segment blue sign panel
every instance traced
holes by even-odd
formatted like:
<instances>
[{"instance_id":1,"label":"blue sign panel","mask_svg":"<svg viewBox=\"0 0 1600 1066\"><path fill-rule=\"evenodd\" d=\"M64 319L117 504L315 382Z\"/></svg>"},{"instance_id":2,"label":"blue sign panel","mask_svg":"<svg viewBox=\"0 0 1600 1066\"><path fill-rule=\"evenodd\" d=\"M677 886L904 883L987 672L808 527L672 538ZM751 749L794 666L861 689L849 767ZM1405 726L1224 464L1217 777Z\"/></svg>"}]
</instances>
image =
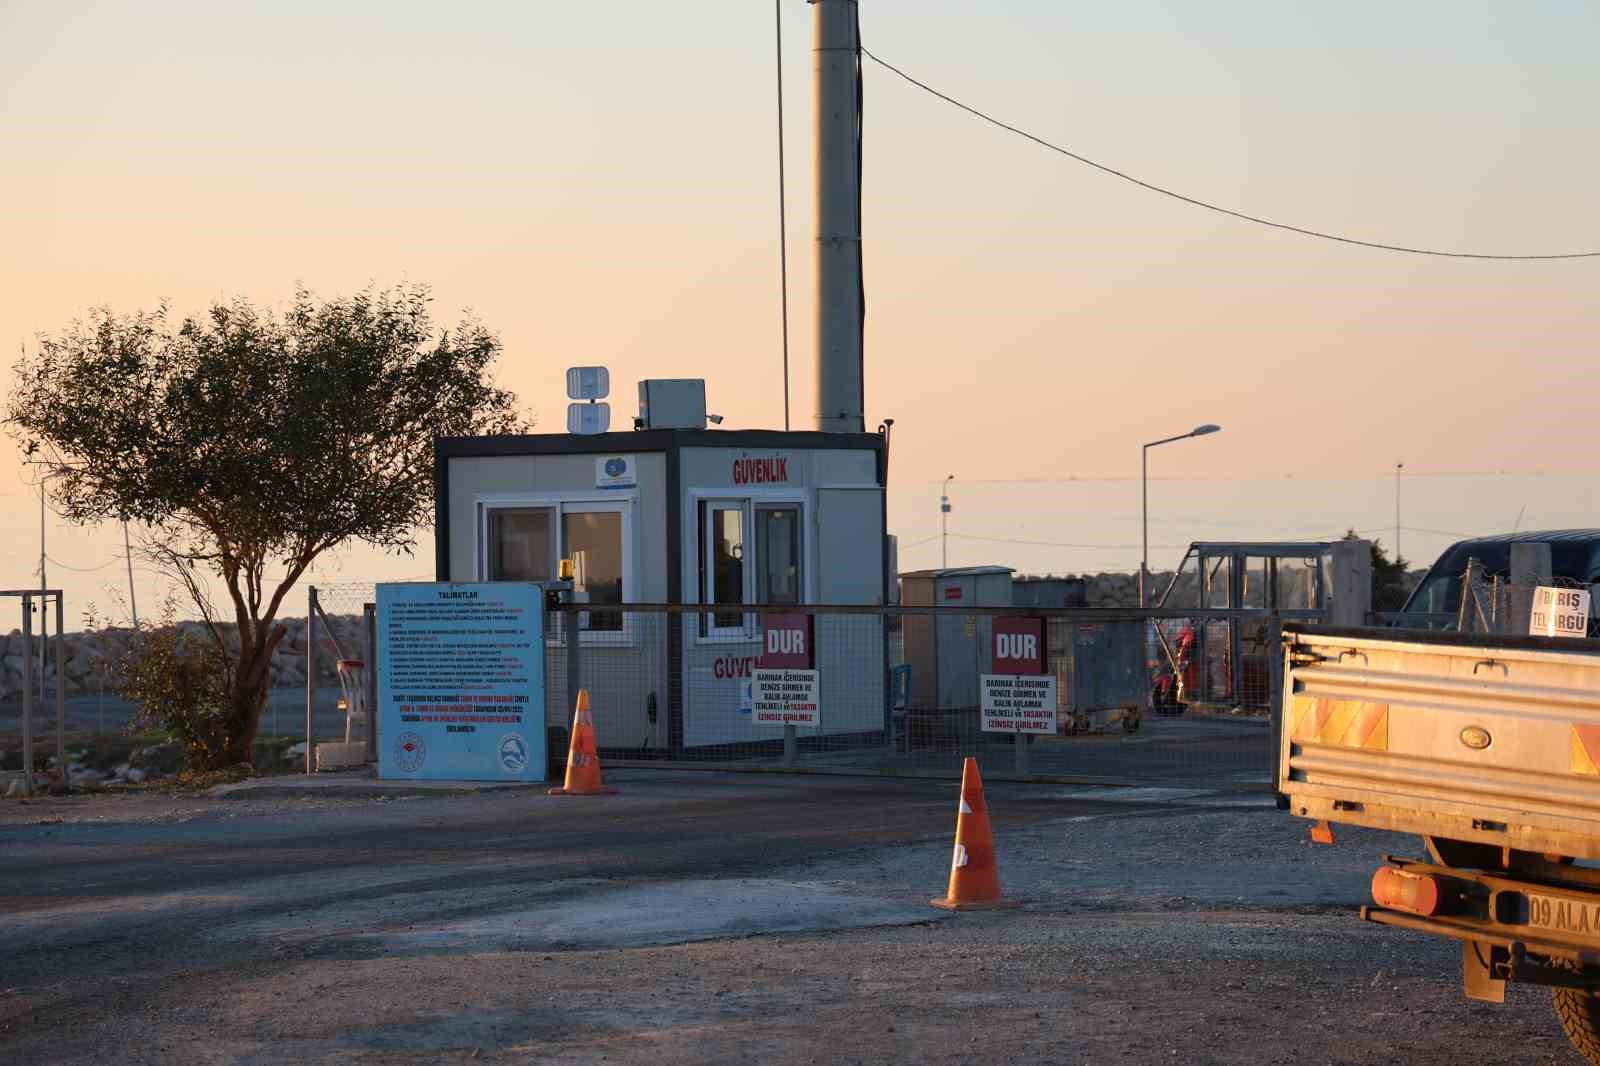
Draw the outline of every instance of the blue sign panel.
<instances>
[{"instance_id":1,"label":"blue sign panel","mask_svg":"<svg viewBox=\"0 0 1600 1066\"><path fill-rule=\"evenodd\" d=\"M547 773L541 588L532 583L402 583L378 585L376 600L380 652L378 662L379 777L389 779L498 780L542 781Z\"/></svg>"}]
</instances>

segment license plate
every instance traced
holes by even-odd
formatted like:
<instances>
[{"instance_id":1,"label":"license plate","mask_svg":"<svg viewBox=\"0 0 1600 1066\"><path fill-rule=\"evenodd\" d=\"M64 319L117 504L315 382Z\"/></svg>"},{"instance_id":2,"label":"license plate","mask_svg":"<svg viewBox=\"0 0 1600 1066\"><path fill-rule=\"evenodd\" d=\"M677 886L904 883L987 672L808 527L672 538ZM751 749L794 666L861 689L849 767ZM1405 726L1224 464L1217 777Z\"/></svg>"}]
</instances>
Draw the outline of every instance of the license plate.
<instances>
[{"instance_id":1,"label":"license plate","mask_svg":"<svg viewBox=\"0 0 1600 1066\"><path fill-rule=\"evenodd\" d=\"M1600 937L1600 903L1586 902L1563 897L1550 896L1531 892L1527 894L1528 906L1528 926L1563 933Z\"/></svg>"}]
</instances>

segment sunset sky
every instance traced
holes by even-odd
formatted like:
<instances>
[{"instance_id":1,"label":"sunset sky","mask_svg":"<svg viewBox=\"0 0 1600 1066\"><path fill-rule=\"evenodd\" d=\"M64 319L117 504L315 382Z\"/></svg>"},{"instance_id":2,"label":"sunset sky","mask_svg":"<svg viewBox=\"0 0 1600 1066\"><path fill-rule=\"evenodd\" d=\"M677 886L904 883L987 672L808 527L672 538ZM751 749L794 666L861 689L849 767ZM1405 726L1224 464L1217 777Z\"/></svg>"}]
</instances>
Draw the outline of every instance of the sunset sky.
<instances>
[{"instance_id":1,"label":"sunset sky","mask_svg":"<svg viewBox=\"0 0 1600 1066\"><path fill-rule=\"evenodd\" d=\"M278 304L300 283L329 295L406 279L433 284L441 321L469 308L506 341L501 378L551 431L564 427L563 368L597 362L612 369L614 420L626 425L639 377L702 376L725 428L781 426L772 4L755 0L691 3L144 3L0 0L0 341L9 356L92 305L196 311L235 294ZM1455 531L1502 531L1525 508L1524 526L1597 525L1592 484L1600 260L1515 264L1441 259L1352 248L1260 228L1155 196L986 125L867 64L865 161L867 423L896 419L891 526L908 544L937 532L937 481L952 471L968 486L957 514L967 535L1126 545L1137 541L1138 481L1121 481L1093 500L1059 478L1137 478L1140 443L1214 420L1224 433L1160 451L1162 543L1391 521L1394 463L1420 475L1471 472L1474 478L1418 477L1415 555L1430 559ZM861 0L862 38L879 55L975 107L1142 178L1254 214L1370 240L1470 251L1533 253L1600 249L1593 106L1600 97L1600 8L1584 2L1231 3ZM795 428L811 424L810 6L783 0ZM2 445L6 584L36 581L37 503L9 441ZM1048 551L995 544L956 557L1057 570L1137 565L1137 553ZM121 552L120 532L71 530L49 518L52 558L97 567ZM349 558L335 578L411 576L431 570L427 530L419 564ZM93 597L107 572L60 572L74 603Z\"/></svg>"}]
</instances>

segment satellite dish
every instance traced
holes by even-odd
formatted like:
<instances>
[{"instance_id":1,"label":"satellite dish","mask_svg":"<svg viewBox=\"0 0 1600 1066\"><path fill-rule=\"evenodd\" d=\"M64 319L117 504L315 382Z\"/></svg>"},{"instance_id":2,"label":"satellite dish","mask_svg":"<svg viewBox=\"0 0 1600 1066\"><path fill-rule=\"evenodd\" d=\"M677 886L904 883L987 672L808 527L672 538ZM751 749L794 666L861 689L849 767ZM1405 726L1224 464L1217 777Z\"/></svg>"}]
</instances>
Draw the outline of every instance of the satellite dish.
<instances>
[{"instance_id":1,"label":"satellite dish","mask_svg":"<svg viewBox=\"0 0 1600 1066\"><path fill-rule=\"evenodd\" d=\"M589 401L602 399L609 395L609 377L608 368L601 366L582 366L569 368L566 373L568 399L574 400Z\"/></svg>"},{"instance_id":2,"label":"satellite dish","mask_svg":"<svg viewBox=\"0 0 1600 1066\"><path fill-rule=\"evenodd\" d=\"M609 430L610 414L609 403L590 402L569 404L567 416L567 427L570 434L588 435L604 433Z\"/></svg>"}]
</instances>

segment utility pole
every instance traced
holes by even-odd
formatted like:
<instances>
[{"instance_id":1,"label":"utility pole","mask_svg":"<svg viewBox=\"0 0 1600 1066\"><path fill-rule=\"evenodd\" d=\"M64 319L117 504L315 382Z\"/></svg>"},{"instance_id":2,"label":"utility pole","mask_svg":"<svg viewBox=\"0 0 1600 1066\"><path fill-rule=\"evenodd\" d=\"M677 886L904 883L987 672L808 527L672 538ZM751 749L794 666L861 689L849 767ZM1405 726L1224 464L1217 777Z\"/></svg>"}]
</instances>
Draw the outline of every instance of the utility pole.
<instances>
[{"instance_id":1,"label":"utility pole","mask_svg":"<svg viewBox=\"0 0 1600 1066\"><path fill-rule=\"evenodd\" d=\"M1402 462L1395 465L1395 559L1397 563L1402 558L1401 549L1401 476L1404 464Z\"/></svg>"},{"instance_id":2,"label":"utility pole","mask_svg":"<svg viewBox=\"0 0 1600 1066\"><path fill-rule=\"evenodd\" d=\"M821 431L864 433L863 355L862 350L863 316L861 256L859 87L860 69L857 0L813 0L814 181L816 202L815 275L816 355L816 428Z\"/></svg>"},{"instance_id":3,"label":"utility pole","mask_svg":"<svg viewBox=\"0 0 1600 1066\"><path fill-rule=\"evenodd\" d=\"M47 593L48 587L46 571L46 491L45 487L48 476L47 472L40 479L40 593L40 661L39 676L41 701L45 698L47 638L48 626L46 622ZM60 769L65 775L65 765Z\"/></svg>"},{"instance_id":4,"label":"utility pole","mask_svg":"<svg viewBox=\"0 0 1600 1066\"><path fill-rule=\"evenodd\" d=\"M952 511L948 496L948 485L955 475L949 475L944 481L941 491L940 505L941 517L941 569L948 569L948 514Z\"/></svg>"}]
</instances>

